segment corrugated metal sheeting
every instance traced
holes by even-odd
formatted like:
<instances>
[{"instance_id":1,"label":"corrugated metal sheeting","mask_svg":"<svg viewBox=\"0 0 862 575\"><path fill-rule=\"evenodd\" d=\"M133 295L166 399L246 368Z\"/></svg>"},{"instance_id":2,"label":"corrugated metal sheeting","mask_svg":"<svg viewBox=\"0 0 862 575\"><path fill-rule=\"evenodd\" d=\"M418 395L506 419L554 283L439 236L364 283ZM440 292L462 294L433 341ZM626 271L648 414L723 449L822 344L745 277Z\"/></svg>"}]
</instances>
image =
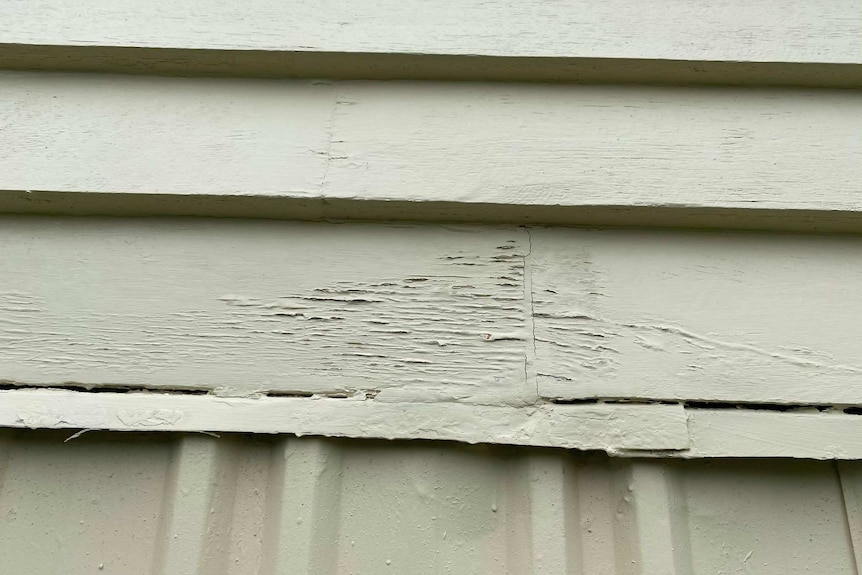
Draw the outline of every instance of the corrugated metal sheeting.
<instances>
[{"instance_id":1,"label":"corrugated metal sheeting","mask_svg":"<svg viewBox=\"0 0 862 575\"><path fill-rule=\"evenodd\" d=\"M91 432L67 441L69 432L3 431L0 435L0 554L3 573L36 575L113 574L408 574L561 573L584 575L719 573L723 574L856 573L852 538L857 535L862 469L859 464L782 460L702 460L694 461L616 460L597 453L424 442L390 442L269 436L148 434Z\"/></svg>"}]
</instances>

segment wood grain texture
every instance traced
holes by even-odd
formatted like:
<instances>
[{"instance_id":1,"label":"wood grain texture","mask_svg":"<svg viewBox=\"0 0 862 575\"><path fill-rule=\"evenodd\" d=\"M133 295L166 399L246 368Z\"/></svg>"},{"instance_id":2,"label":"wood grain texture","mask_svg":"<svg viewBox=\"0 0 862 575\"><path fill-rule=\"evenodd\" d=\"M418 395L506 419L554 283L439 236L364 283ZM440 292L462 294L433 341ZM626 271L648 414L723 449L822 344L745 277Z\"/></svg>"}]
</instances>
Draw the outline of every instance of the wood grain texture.
<instances>
[{"instance_id":1,"label":"wood grain texture","mask_svg":"<svg viewBox=\"0 0 862 575\"><path fill-rule=\"evenodd\" d=\"M46 220L4 219L0 228L0 286L0 319L4 344L1 379L40 386L75 381L85 386L112 385L215 390L226 395L246 395L266 392L364 394L432 401L518 402L535 397L535 383L527 383L524 350L528 337L524 300L523 261L528 248L525 230L435 226L290 224L284 222L180 220Z\"/></svg>"},{"instance_id":2,"label":"wood grain texture","mask_svg":"<svg viewBox=\"0 0 862 575\"><path fill-rule=\"evenodd\" d=\"M686 409L691 445L683 456L689 458L712 457L786 457L845 460L862 459L862 417L836 411L821 413L816 410L788 412L777 412L761 410L711 409Z\"/></svg>"},{"instance_id":3,"label":"wood grain texture","mask_svg":"<svg viewBox=\"0 0 862 575\"><path fill-rule=\"evenodd\" d=\"M276 192L300 198L319 196L319 182L326 169L330 135L327 130L332 104L332 87L303 82L286 84L274 82L225 83L221 81L89 76L79 81L74 77L45 74L0 74L5 98L0 97L0 115L2 119L0 167L12 189L59 189L97 192L112 189L125 192L155 192L161 194L268 194Z\"/></svg>"},{"instance_id":4,"label":"wood grain texture","mask_svg":"<svg viewBox=\"0 0 862 575\"><path fill-rule=\"evenodd\" d=\"M381 82L340 82L331 84L296 81L162 79L107 76L6 73L1 75L0 187L11 211L63 210L64 202L27 197L27 191L87 194L92 210L121 211L122 199L91 200L101 194L143 194L155 208L134 208L143 201L135 198L129 210L210 214L224 212L218 198L268 198L289 203L271 206L270 213L306 219L337 217L457 218L563 223L730 226L817 229L827 221L850 219L861 210L862 154L862 101L851 91L761 90ZM156 201L159 195L194 199L186 202ZM238 207L236 215L268 212Z\"/></svg>"},{"instance_id":5,"label":"wood grain texture","mask_svg":"<svg viewBox=\"0 0 862 575\"><path fill-rule=\"evenodd\" d=\"M862 340L855 336L862 307L862 261L859 257L862 242L855 237L778 236L741 234L571 230L546 228L532 230L531 274L539 391L542 396L558 398L632 398L808 404L859 404L862 400Z\"/></svg>"},{"instance_id":6,"label":"wood grain texture","mask_svg":"<svg viewBox=\"0 0 862 575\"><path fill-rule=\"evenodd\" d=\"M493 405L534 403L537 399L682 401L862 406L862 343L854 335L862 308L860 238L729 233L589 230L532 227L405 224L338 224L216 219L124 218L62 218L7 216L0 219L0 334L3 344L0 380L17 385L194 389L230 395L277 393L376 396L378 401L460 401Z\"/></svg>"},{"instance_id":7,"label":"wood grain texture","mask_svg":"<svg viewBox=\"0 0 862 575\"><path fill-rule=\"evenodd\" d=\"M514 3L497 0L472 0L451 4L390 0L352 6L332 0L279 3L257 0L240 3L218 0L202 6L165 0L88 0L71 4L52 2L5 2L0 5L0 42L23 44L165 47L170 48L392 53L658 59L721 61L859 63L862 59L858 44L862 23L857 1L837 0L825 3L811 0L771 0L754 3L736 0L704 4L695 0L658 0L636 4L625 1L569 0L551 3L536 0Z\"/></svg>"}]
</instances>

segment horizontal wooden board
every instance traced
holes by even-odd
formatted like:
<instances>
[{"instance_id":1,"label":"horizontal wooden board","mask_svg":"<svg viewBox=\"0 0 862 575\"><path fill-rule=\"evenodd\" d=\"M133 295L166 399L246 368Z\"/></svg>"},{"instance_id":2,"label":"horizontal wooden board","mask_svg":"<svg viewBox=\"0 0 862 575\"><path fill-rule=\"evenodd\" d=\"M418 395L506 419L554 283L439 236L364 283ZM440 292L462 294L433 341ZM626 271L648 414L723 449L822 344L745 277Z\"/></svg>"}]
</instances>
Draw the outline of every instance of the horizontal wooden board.
<instances>
[{"instance_id":1,"label":"horizontal wooden board","mask_svg":"<svg viewBox=\"0 0 862 575\"><path fill-rule=\"evenodd\" d=\"M862 417L839 412L822 414L817 411L784 413L756 410L726 410L695 409L686 411L688 417L691 445L684 456L689 458L710 457L790 457L814 459L862 459Z\"/></svg>"},{"instance_id":2,"label":"horizontal wooden board","mask_svg":"<svg viewBox=\"0 0 862 575\"><path fill-rule=\"evenodd\" d=\"M249 395L275 391L283 393L389 394L421 401L460 400L498 404L535 397L535 383L526 381L524 346L528 337L524 301L523 261L528 248L524 229L449 228L441 226L322 225L264 221L29 219L5 218L0 226L0 335L3 345L0 380L37 385L67 384L216 390L223 395Z\"/></svg>"},{"instance_id":3,"label":"horizontal wooden board","mask_svg":"<svg viewBox=\"0 0 862 575\"><path fill-rule=\"evenodd\" d=\"M0 427L134 431L170 431L284 433L338 437L441 440L605 451L615 456L673 458L738 458L862 459L862 416L841 413L795 412L781 413L761 410L685 409L680 405L599 404L593 405L540 405L529 407L468 405L453 403L383 402L365 398L233 398L156 393L79 392L55 389L0 390Z\"/></svg>"},{"instance_id":4,"label":"horizontal wooden board","mask_svg":"<svg viewBox=\"0 0 862 575\"><path fill-rule=\"evenodd\" d=\"M0 380L15 385L148 388L213 390L220 395L329 394L377 397L377 401L459 401L492 405L530 405L540 397L555 400L603 399L862 406L862 340L854 336L862 309L862 238L729 233L590 230L536 227L405 224L312 223L195 218L64 218L5 216L0 219Z\"/></svg>"},{"instance_id":5,"label":"horizontal wooden board","mask_svg":"<svg viewBox=\"0 0 862 575\"><path fill-rule=\"evenodd\" d=\"M332 85L317 86L309 82L242 82L122 77L0 73L0 114L3 123L0 132L0 176L6 189L97 192L101 191L152 192L163 194L280 194L302 198L319 196L319 186L326 169L330 135L327 128L333 105Z\"/></svg>"},{"instance_id":6,"label":"horizontal wooden board","mask_svg":"<svg viewBox=\"0 0 862 575\"><path fill-rule=\"evenodd\" d=\"M413 82L333 82L140 78L118 76L0 73L0 112L5 119L0 134L0 198L0 209L15 211L76 211L66 200L44 199L44 194L89 194L90 213L120 213L124 204L109 195L128 193L150 199L151 213L230 213L218 199L261 198L283 202L254 210L237 207L235 215L271 214L309 219L331 217L395 217L590 224L699 225L772 229L843 230L861 228L856 214L862 211L862 102L854 91L692 88L657 88ZM157 203L159 194L188 198ZM130 200L130 212L142 203L141 197ZM44 193L29 199L28 192Z\"/></svg>"},{"instance_id":7,"label":"horizontal wooden board","mask_svg":"<svg viewBox=\"0 0 862 575\"><path fill-rule=\"evenodd\" d=\"M856 336L862 311L862 238L663 232L589 231L546 228L531 230L530 270L540 395L558 398L638 398L770 403L857 404L862 400L862 339Z\"/></svg>"},{"instance_id":8,"label":"horizontal wooden board","mask_svg":"<svg viewBox=\"0 0 862 575\"><path fill-rule=\"evenodd\" d=\"M228 398L150 393L91 393L60 390L31 390L0 390L0 426L35 428L73 428L118 430L243 432L397 439L426 439L599 450L615 453L621 450L678 450L687 448L689 443L684 409L677 405L640 406L636 405L546 405L537 407L485 406L448 403L391 403L362 398L339 399L323 398Z\"/></svg>"},{"instance_id":9,"label":"horizontal wooden board","mask_svg":"<svg viewBox=\"0 0 862 575\"><path fill-rule=\"evenodd\" d=\"M389 0L351 5L333 0L276 3L265 0L238 2L214 0L200 6L161 0L84 0L73 3L41 2L3 2L0 6L0 42L13 44L214 49L474 55L663 59L717 61L861 63L862 59L858 45L862 24L858 3L853 0L785 0L702 2L695 0L656 0L638 4L623 0L566 0L561 2L482 0L431 4L417 0Z\"/></svg>"}]
</instances>

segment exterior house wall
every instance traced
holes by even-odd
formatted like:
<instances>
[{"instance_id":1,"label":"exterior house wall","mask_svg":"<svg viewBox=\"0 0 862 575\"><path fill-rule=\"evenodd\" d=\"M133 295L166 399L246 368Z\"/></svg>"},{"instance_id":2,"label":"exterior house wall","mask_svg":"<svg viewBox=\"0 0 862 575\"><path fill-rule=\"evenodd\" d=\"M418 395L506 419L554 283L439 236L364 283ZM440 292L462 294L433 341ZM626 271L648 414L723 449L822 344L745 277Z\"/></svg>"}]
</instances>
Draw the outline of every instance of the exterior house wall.
<instances>
[{"instance_id":1,"label":"exterior house wall","mask_svg":"<svg viewBox=\"0 0 862 575\"><path fill-rule=\"evenodd\" d=\"M862 11L857 0L597 2L593 0L433 3L405 0L346 5L331 2L183 1L0 2L0 428L0 573L60 573L552 573L557 574L856 573L862 528L862 366L860 362L862 183Z\"/></svg>"}]
</instances>

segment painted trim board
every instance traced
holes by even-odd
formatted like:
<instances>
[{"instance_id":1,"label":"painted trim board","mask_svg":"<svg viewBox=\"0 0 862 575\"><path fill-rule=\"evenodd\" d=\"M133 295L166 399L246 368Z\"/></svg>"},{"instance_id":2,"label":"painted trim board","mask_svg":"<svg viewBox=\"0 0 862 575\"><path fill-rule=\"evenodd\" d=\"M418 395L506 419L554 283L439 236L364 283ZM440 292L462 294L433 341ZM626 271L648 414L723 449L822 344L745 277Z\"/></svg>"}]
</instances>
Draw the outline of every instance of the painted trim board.
<instances>
[{"instance_id":1,"label":"painted trim board","mask_svg":"<svg viewBox=\"0 0 862 575\"><path fill-rule=\"evenodd\" d=\"M525 408L466 405L454 403L390 403L363 398L291 398L263 397L255 399L151 393L95 393L47 390L0 390L0 426L35 428L83 428L90 429L274 433L395 439L428 439L611 451L626 450L678 450L688 447L685 413L680 405L591 405L587 406L539 405Z\"/></svg>"},{"instance_id":2,"label":"painted trim board","mask_svg":"<svg viewBox=\"0 0 862 575\"><path fill-rule=\"evenodd\" d=\"M389 403L363 398L231 398L153 393L92 393L52 389L0 390L0 427L132 431L280 433L361 438L416 439L554 447L583 450L602 450L621 457L691 458L769 457L849 460L862 458L862 418L857 415L798 411L781 413L749 410L684 409L681 405L598 404L594 405L538 405L526 408L417 403Z\"/></svg>"}]
</instances>

